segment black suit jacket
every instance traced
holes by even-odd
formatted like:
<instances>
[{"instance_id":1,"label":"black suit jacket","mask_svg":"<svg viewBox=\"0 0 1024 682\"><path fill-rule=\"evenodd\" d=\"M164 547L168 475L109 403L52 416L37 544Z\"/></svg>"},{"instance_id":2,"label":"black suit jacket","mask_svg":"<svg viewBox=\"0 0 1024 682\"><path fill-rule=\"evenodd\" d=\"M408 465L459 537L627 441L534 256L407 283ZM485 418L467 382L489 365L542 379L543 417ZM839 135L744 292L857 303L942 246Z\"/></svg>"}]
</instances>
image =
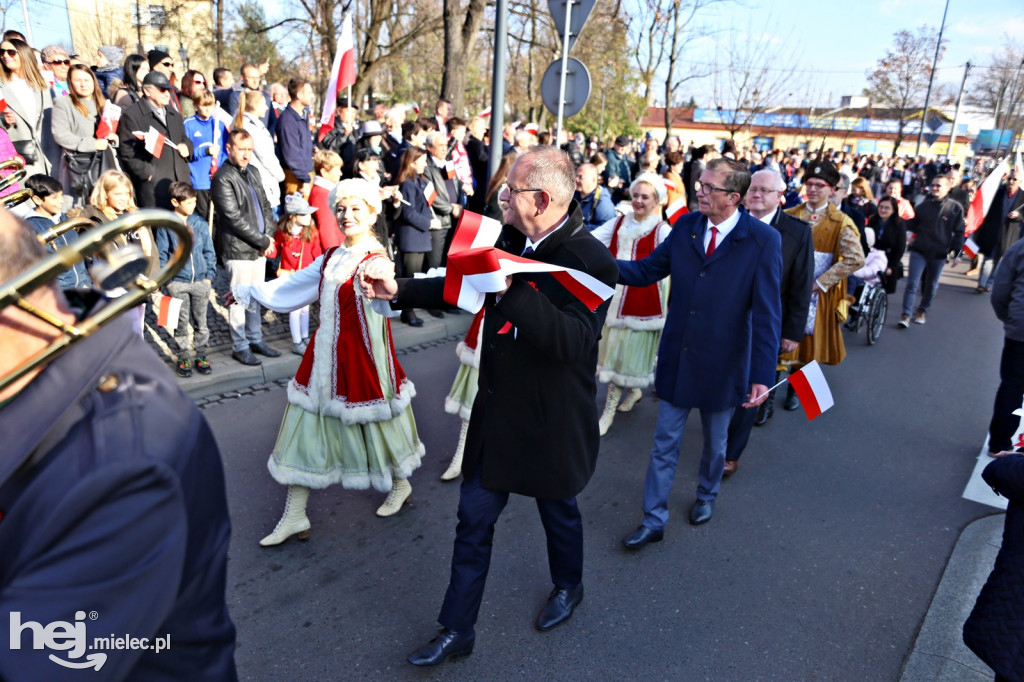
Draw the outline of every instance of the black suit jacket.
<instances>
[{"instance_id":1,"label":"black suit jacket","mask_svg":"<svg viewBox=\"0 0 1024 682\"><path fill-rule=\"evenodd\" d=\"M1022 220L1012 221L1006 218L1007 214L1015 210L1024 213L1024 190L1019 188L1011 203L1009 211L1004 211L1004 204L1006 193L1006 185L1002 184L997 191L981 226L977 231L974 238L982 253L991 257L1001 256L1020 236Z\"/></svg>"},{"instance_id":2,"label":"black suit jacket","mask_svg":"<svg viewBox=\"0 0 1024 682\"><path fill-rule=\"evenodd\" d=\"M472 409L462 470L468 481L479 467L483 488L547 499L567 499L583 490L595 469L599 446L596 374L598 343L609 304L607 300L593 312L546 272L515 275L511 286L497 303L492 294L487 297L482 339L478 394ZM586 230L578 207L573 201L568 222L541 242L532 259L580 270L614 288L619 271L609 250ZM443 278L400 279L397 308L437 308L442 306ZM526 236L506 224L497 245L511 254L521 254Z\"/></svg>"},{"instance_id":3,"label":"black suit jacket","mask_svg":"<svg viewBox=\"0 0 1024 682\"><path fill-rule=\"evenodd\" d=\"M783 266L780 287L782 303L782 315L781 338L802 342L808 313L814 278L814 263L812 230L808 223L787 214L780 207L770 223L781 233L781 246Z\"/></svg>"},{"instance_id":4,"label":"black suit jacket","mask_svg":"<svg viewBox=\"0 0 1024 682\"><path fill-rule=\"evenodd\" d=\"M194 152L194 148L184 129L182 116L170 105L165 107L166 125L158 119L147 99L142 98L123 112L118 128L119 145L118 156L122 166L133 182L137 204L141 207L157 207L173 210L170 201L169 188L171 183L177 181L190 182L188 162L179 153L176 147L183 142L187 145L189 158ZM133 132L145 133L152 127L166 136L166 142L159 158L152 156L145 148L145 142L134 137Z\"/></svg>"}]
</instances>

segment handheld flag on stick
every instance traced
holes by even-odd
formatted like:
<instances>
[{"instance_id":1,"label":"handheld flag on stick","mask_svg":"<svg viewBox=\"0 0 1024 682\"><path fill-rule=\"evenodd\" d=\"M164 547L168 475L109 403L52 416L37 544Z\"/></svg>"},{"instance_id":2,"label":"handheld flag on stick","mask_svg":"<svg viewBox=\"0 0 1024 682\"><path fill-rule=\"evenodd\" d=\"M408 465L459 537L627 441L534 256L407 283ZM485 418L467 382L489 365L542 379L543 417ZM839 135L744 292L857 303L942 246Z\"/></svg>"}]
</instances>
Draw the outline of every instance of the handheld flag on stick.
<instances>
[{"instance_id":1,"label":"handheld flag on stick","mask_svg":"<svg viewBox=\"0 0 1024 682\"><path fill-rule=\"evenodd\" d=\"M343 89L351 87L356 82L356 57L351 14L346 12L343 22L337 50L333 61L331 74L328 84L328 89L325 95L318 140L322 140L334 126L334 118L337 107L337 96ZM354 106L350 100L349 105Z\"/></svg>"},{"instance_id":2,"label":"handheld flag on stick","mask_svg":"<svg viewBox=\"0 0 1024 682\"><path fill-rule=\"evenodd\" d=\"M983 182L979 187L969 207L965 222L965 234L969 235L976 231L981 225L991 205L995 194L999 187L1003 177L1010 169L1007 159L1003 159Z\"/></svg>"},{"instance_id":3,"label":"handheld flag on stick","mask_svg":"<svg viewBox=\"0 0 1024 682\"><path fill-rule=\"evenodd\" d=\"M155 312L157 316L157 321L159 326L167 328L169 332L174 332L178 324L182 304L182 300L166 295L161 295L158 301L154 301Z\"/></svg>"},{"instance_id":4,"label":"handheld flag on stick","mask_svg":"<svg viewBox=\"0 0 1024 682\"><path fill-rule=\"evenodd\" d=\"M428 181L423 191L427 201L428 205L432 207L434 203L437 198L437 192L432 181Z\"/></svg>"},{"instance_id":5,"label":"handheld flag on stick","mask_svg":"<svg viewBox=\"0 0 1024 682\"><path fill-rule=\"evenodd\" d=\"M791 374L788 379L795 392L807 416L808 420L812 420L834 405L833 397L819 365L816 361L812 361L796 372Z\"/></svg>"},{"instance_id":6,"label":"handheld flag on stick","mask_svg":"<svg viewBox=\"0 0 1024 682\"><path fill-rule=\"evenodd\" d=\"M104 139L109 136L115 134L118 126L122 111L122 108L108 100L105 102L96 131L96 139Z\"/></svg>"},{"instance_id":7,"label":"handheld flag on stick","mask_svg":"<svg viewBox=\"0 0 1024 682\"><path fill-rule=\"evenodd\" d=\"M674 225L682 216L687 214L689 211L684 197L678 197L666 210L667 218L669 225Z\"/></svg>"}]
</instances>

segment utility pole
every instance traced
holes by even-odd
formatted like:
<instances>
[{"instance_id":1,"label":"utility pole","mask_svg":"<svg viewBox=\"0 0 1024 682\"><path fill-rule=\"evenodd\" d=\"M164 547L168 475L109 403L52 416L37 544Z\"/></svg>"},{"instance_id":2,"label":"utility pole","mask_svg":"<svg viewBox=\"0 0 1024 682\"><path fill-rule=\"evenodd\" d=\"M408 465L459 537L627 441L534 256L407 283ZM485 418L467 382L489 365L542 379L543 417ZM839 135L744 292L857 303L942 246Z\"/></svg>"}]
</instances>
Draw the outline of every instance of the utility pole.
<instances>
[{"instance_id":1,"label":"utility pole","mask_svg":"<svg viewBox=\"0 0 1024 682\"><path fill-rule=\"evenodd\" d=\"M942 21L938 35L932 70L931 71L923 110L922 112L915 156L919 156L923 140L925 121L929 106L933 82L938 60L941 52L942 40L950 0L946 0Z\"/></svg>"},{"instance_id":2,"label":"utility pole","mask_svg":"<svg viewBox=\"0 0 1024 682\"><path fill-rule=\"evenodd\" d=\"M950 135L950 139L947 151L947 160L951 160L953 155L953 151L957 133L956 130L961 110L961 106L967 78L972 67L971 62L966 62L963 77L957 98L955 112Z\"/></svg>"},{"instance_id":3,"label":"utility pole","mask_svg":"<svg viewBox=\"0 0 1024 682\"><path fill-rule=\"evenodd\" d=\"M21 0L22 7L25 20L25 35L27 39L29 45L34 45L34 42L29 17L26 0Z\"/></svg>"},{"instance_id":4,"label":"utility pole","mask_svg":"<svg viewBox=\"0 0 1024 682\"><path fill-rule=\"evenodd\" d=\"M492 82L490 149L488 168L488 180L495 175L503 155L503 137L505 97L506 63L508 23L508 0L496 0L494 56Z\"/></svg>"}]
</instances>

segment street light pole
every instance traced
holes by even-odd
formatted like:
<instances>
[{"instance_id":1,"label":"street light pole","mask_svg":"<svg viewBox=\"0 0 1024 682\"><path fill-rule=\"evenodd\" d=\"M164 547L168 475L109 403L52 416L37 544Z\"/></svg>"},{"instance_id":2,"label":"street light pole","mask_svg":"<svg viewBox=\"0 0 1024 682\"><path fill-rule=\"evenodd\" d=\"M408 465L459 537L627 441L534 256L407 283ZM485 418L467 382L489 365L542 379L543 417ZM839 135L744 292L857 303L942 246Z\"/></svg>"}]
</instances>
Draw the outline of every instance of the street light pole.
<instances>
[{"instance_id":1,"label":"street light pole","mask_svg":"<svg viewBox=\"0 0 1024 682\"><path fill-rule=\"evenodd\" d=\"M508 23L508 0L497 0L496 5L494 53L492 82L490 150L488 165L488 179L492 178L496 173L503 154L503 138L502 134L504 123L505 89L507 41Z\"/></svg>"},{"instance_id":2,"label":"street light pole","mask_svg":"<svg viewBox=\"0 0 1024 682\"><path fill-rule=\"evenodd\" d=\"M950 134L950 139L947 151L947 161L951 161L953 157L953 151L957 134L956 129L958 123L965 86L972 65L969 61L965 65L964 72L959 92L957 97L954 117Z\"/></svg>"}]
</instances>

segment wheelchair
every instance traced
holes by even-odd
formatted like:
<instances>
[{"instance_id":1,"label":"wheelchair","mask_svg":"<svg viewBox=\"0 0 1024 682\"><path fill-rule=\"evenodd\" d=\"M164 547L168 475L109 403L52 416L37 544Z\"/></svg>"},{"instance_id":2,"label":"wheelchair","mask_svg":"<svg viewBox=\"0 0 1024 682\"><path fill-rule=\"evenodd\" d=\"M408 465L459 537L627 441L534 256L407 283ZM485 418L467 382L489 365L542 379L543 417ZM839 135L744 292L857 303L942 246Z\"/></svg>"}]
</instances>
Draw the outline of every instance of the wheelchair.
<instances>
[{"instance_id":1,"label":"wheelchair","mask_svg":"<svg viewBox=\"0 0 1024 682\"><path fill-rule=\"evenodd\" d=\"M854 290L855 303L850 304L847 320L844 324L844 328L856 334L865 328L868 346L877 343L884 327L888 309L888 296L881 281L870 283L858 280L859 282ZM852 280L848 285L853 285Z\"/></svg>"}]
</instances>

